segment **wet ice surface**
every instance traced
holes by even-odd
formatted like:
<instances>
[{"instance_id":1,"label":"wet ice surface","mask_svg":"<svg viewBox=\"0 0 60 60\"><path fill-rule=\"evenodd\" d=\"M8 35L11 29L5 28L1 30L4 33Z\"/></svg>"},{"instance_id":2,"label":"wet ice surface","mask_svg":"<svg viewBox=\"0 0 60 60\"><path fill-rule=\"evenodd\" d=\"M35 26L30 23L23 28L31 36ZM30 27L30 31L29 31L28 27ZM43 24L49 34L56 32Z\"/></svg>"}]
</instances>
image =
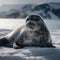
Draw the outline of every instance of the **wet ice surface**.
<instances>
[{"instance_id":1,"label":"wet ice surface","mask_svg":"<svg viewBox=\"0 0 60 60\"><path fill-rule=\"evenodd\" d=\"M60 29L59 22L60 24L59 20L58 23L56 20L55 24L53 21L50 25L48 24L52 21L48 22L50 21L48 21L45 23L49 25L47 25L49 29L50 31L53 43L56 47L57 48L42 48L36 47L38 48L32 47L27 47L20 49L16 49L5 47L0 47L0 60L14 60L12 59L17 60L60 60ZM8 29L8 27L9 26L5 26L6 29L1 29L0 27L0 38L4 37L4 36L10 32L11 32L10 29ZM8 24L11 28L12 28L12 27ZM53 29L50 30L51 27ZM17 26L16 24L15 28ZM0 25L1 26L2 26L4 25ZM11 24L11 23L10 22L10 24ZM18 22L18 24L19 24L19 23ZM12 23L12 25L13 25L13 24ZM53 24L53 25L52 26L52 24Z\"/></svg>"}]
</instances>

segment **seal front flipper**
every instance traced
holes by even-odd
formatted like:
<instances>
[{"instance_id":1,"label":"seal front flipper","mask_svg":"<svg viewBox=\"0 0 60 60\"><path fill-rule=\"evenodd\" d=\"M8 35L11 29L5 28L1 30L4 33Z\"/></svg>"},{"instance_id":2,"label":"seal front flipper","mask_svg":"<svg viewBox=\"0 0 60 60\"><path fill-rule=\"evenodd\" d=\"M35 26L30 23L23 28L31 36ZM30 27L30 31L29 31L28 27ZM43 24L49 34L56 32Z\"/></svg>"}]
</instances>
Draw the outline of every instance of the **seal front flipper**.
<instances>
[{"instance_id":1,"label":"seal front flipper","mask_svg":"<svg viewBox=\"0 0 60 60\"><path fill-rule=\"evenodd\" d=\"M19 49L25 47L22 45L17 45L15 42L13 45L14 50L15 49Z\"/></svg>"}]
</instances>

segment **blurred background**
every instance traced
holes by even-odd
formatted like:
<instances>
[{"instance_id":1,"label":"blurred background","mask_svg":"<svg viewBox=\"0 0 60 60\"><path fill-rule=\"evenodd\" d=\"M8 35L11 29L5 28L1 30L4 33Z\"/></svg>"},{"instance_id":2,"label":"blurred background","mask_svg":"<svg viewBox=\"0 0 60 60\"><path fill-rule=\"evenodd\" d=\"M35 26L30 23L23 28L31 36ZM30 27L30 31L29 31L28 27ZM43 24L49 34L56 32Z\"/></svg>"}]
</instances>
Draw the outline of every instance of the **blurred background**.
<instances>
[{"instance_id":1,"label":"blurred background","mask_svg":"<svg viewBox=\"0 0 60 60\"><path fill-rule=\"evenodd\" d=\"M0 18L24 18L28 15L32 13L36 13L40 15L44 18L49 19L60 19L60 0L29 0L31 1L27 0L0 0Z\"/></svg>"}]
</instances>

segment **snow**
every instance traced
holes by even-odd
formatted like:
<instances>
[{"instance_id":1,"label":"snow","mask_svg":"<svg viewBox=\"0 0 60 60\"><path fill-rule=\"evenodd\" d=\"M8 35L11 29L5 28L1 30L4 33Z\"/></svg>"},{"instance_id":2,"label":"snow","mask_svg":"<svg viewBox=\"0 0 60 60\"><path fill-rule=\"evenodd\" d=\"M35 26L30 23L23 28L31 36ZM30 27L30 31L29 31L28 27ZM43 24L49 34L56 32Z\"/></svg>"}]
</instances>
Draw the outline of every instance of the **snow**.
<instances>
[{"instance_id":1,"label":"snow","mask_svg":"<svg viewBox=\"0 0 60 60\"><path fill-rule=\"evenodd\" d=\"M14 60L60 60L60 28L59 28L60 26L59 26L59 23L60 23L59 20L47 20L45 22L47 26L49 28L51 35L53 43L56 46L56 48L40 48L40 47L26 47L21 49L13 49L13 48L9 48L9 47L0 47L0 60L13 60L14 59ZM11 30L9 30L13 28L14 29L18 25L21 23L22 24L23 22L21 22L21 20L18 19L17 21L12 19L11 22L10 22L10 19L7 20L5 19L5 20L2 20L3 21L5 22L5 26L4 26L4 24L2 26L4 29L2 29L0 28L0 38L4 37L7 34L12 31ZM12 27L9 28L8 30L8 26L10 26L10 23ZM14 22L14 24L17 24L15 26L12 24L11 23ZM8 23L8 25L6 25L6 22ZM0 20L0 23L1 23L1 20ZM15 23L16 21L17 23ZM51 23L50 25L49 23ZM54 23L56 24L54 25ZM52 27L53 29L51 29ZM55 21L53 22L53 21ZM0 25L1 26L1 24ZM5 29L5 28L7 28ZM18 22L17 21L18 21ZM4 26L4 27L3 26ZM7 26L7 27L6 27ZM53 26L53 27L52 26ZM5 27L5 28L4 28Z\"/></svg>"},{"instance_id":2,"label":"snow","mask_svg":"<svg viewBox=\"0 0 60 60\"><path fill-rule=\"evenodd\" d=\"M60 48L35 48L29 47L31 48L27 47L22 49L17 49L19 50L16 49L4 47L1 47L0 50L0 59L3 60L14 60L12 59L17 60L60 60Z\"/></svg>"}]
</instances>

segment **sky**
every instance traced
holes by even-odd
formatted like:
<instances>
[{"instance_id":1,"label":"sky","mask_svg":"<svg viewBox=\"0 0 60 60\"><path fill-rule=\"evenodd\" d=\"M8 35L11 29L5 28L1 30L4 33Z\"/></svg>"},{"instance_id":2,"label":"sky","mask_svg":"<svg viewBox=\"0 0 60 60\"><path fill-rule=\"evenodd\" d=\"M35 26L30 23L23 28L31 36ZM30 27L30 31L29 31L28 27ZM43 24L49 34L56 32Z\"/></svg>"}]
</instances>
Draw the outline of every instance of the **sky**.
<instances>
[{"instance_id":1,"label":"sky","mask_svg":"<svg viewBox=\"0 0 60 60\"><path fill-rule=\"evenodd\" d=\"M0 0L0 5L7 4L24 4L25 2L25 4L29 3L33 3L34 4L38 3L51 2L60 2L60 0Z\"/></svg>"}]
</instances>

